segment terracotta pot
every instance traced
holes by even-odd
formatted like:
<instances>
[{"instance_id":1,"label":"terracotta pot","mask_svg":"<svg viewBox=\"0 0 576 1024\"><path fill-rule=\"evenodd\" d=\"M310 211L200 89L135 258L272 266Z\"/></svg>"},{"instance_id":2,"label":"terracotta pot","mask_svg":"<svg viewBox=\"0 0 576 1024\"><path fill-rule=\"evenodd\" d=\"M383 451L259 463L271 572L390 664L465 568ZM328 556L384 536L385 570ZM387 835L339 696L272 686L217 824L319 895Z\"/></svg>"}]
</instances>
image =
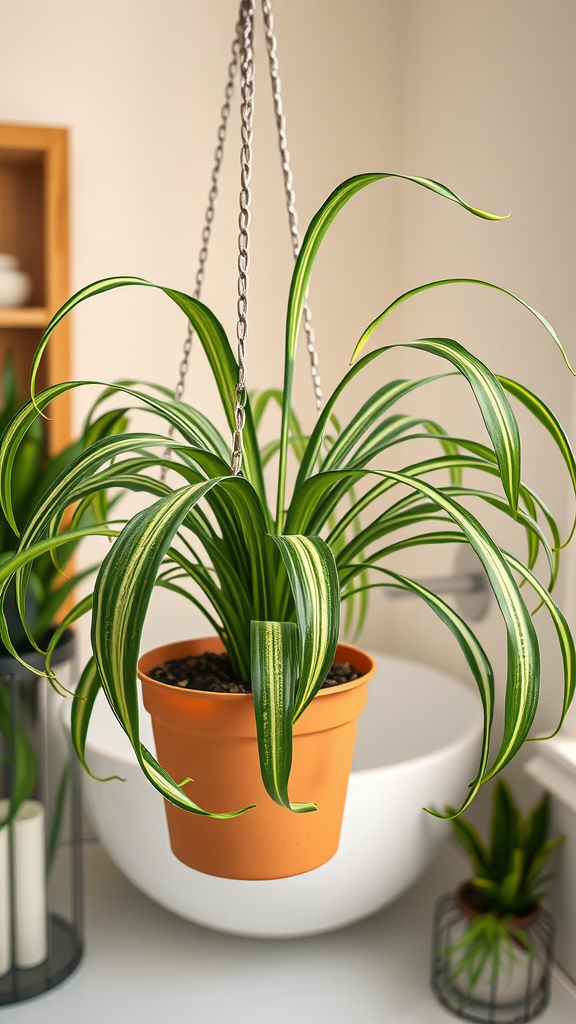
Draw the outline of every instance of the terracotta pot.
<instances>
[{"instance_id":1,"label":"terracotta pot","mask_svg":"<svg viewBox=\"0 0 576 1024\"><path fill-rule=\"evenodd\" d=\"M274 803L264 789L260 774L252 694L215 693L182 689L150 679L146 673L165 661L210 651L221 652L225 649L218 638L212 637L164 645L146 653L140 660L137 673L142 682L144 703L152 718L158 760L174 779L193 778L184 790L200 806L211 811L231 811L256 802L258 806L235 819L219 820L188 813L165 802L172 851L179 860L198 871L217 876L253 880L286 877L312 870L329 860L337 851L358 720L366 702L366 684L376 671L374 661L360 650L342 644L337 647L336 660L349 661L364 674L356 681L320 691L295 725L293 763L289 789L292 800L317 802L318 811L297 815Z\"/></svg>"}]
</instances>

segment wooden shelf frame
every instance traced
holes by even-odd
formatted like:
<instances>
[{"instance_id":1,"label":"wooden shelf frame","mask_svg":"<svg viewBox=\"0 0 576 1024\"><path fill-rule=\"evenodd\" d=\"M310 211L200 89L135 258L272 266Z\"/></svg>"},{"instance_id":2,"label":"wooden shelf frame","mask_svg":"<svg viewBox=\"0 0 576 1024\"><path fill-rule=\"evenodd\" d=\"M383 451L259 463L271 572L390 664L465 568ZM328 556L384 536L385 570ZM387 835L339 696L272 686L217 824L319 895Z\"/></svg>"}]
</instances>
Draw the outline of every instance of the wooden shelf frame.
<instances>
[{"instance_id":1,"label":"wooden shelf frame","mask_svg":"<svg viewBox=\"0 0 576 1024\"><path fill-rule=\"evenodd\" d=\"M70 295L69 278L68 141L66 128L0 123L0 251L10 252L20 258L22 269L31 274L33 280L32 305L0 309L0 358L10 349L14 354L15 364L23 385L27 387L26 367L49 319ZM44 386L70 378L70 332L68 320L64 320L57 328L44 356L41 381ZM48 437L50 452L57 452L71 440L70 397L65 395L59 398L50 411Z\"/></svg>"}]
</instances>

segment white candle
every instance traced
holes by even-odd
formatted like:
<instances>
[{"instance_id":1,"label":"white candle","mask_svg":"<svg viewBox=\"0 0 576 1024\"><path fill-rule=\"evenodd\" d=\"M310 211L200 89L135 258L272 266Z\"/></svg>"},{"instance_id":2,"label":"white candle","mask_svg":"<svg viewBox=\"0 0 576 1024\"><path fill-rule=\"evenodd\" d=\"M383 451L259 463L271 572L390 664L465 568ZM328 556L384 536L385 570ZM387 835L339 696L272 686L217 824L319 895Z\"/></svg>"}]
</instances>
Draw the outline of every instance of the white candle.
<instances>
[{"instance_id":1,"label":"white candle","mask_svg":"<svg viewBox=\"0 0 576 1024\"><path fill-rule=\"evenodd\" d=\"M43 803L33 800L26 800L17 812L13 825L15 945L15 962L18 967L29 968L42 963L47 957L47 903L45 847L45 816Z\"/></svg>"},{"instance_id":2,"label":"white candle","mask_svg":"<svg viewBox=\"0 0 576 1024\"><path fill-rule=\"evenodd\" d=\"M10 968L12 963L11 950L11 909L10 886L10 861L9 834L8 825L0 826L0 976L4 975ZM0 821L5 820L9 813L9 800L0 800Z\"/></svg>"}]
</instances>

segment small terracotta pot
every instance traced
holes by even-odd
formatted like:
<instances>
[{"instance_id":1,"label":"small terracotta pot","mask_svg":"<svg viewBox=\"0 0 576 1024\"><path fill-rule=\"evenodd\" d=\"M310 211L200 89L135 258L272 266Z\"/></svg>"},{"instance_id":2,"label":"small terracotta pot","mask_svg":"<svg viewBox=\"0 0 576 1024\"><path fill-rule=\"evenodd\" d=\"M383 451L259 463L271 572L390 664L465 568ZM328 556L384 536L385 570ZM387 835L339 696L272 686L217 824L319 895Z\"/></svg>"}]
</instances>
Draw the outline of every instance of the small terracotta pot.
<instances>
[{"instance_id":1,"label":"small terracotta pot","mask_svg":"<svg viewBox=\"0 0 576 1024\"><path fill-rule=\"evenodd\" d=\"M375 672L375 662L361 650L338 644L335 660L350 661L363 676L353 682L321 690L296 723L294 733L293 763L289 788L292 801L314 801L318 811L299 815L277 805L267 794L261 781L252 694L215 693L178 688L149 678L147 672L166 661L211 651L222 652L224 648L219 638L211 637L165 645L148 652L139 660L138 675L142 682L144 705L151 715L159 763L178 781L189 776L194 780L183 789L201 808L217 812L236 810L253 803L259 806L234 819L222 820L195 815L165 802L172 851L179 860L200 872L223 877L254 880L286 877L312 870L329 860L337 850L359 716L366 704L366 685Z\"/></svg>"},{"instance_id":2,"label":"small terracotta pot","mask_svg":"<svg viewBox=\"0 0 576 1024\"><path fill-rule=\"evenodd\" d=\"M475 891L471 882L469 881L462 884L456 893L456 903L463 915L472 920L480 916L485 912L474 905L474 897ZM524 914L513 919L509 923L512 927L520 930L524 930L532 926L538 921L540 914L540 904L534 903L530 909ZM516 938L514 940L517 945L521 945Z\"/></svg>"}]
</instances>

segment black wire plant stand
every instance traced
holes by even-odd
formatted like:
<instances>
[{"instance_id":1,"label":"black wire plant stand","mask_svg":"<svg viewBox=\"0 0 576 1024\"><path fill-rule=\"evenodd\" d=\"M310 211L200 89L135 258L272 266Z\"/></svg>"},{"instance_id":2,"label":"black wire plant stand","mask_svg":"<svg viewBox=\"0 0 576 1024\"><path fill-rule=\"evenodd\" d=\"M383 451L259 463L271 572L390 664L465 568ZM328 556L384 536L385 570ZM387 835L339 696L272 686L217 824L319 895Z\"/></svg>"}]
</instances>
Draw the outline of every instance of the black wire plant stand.
<instances>
[{"instance_id":1,"label":"black wire plant stand","mask_svg":"<svg viewBox=\"0 0 576 1024\"><path fill-rule=\"evenodd\" d=\"M456 904L454 894L443 894L436 903L434 914L431 978L431 986L439 1002L460 1019L485 1024L523 1024L538 1017L548 1006L551 994L551 974L554 951L555 929L553 918L545 909L541 908L536 922L525 930L531 953L519 946L517 955L509 966L503 965L495 980L488 965L477 985L470 990L466 972L456 973L458 953L454 950L470 922Z\"/></svg>"}]
</instances>

